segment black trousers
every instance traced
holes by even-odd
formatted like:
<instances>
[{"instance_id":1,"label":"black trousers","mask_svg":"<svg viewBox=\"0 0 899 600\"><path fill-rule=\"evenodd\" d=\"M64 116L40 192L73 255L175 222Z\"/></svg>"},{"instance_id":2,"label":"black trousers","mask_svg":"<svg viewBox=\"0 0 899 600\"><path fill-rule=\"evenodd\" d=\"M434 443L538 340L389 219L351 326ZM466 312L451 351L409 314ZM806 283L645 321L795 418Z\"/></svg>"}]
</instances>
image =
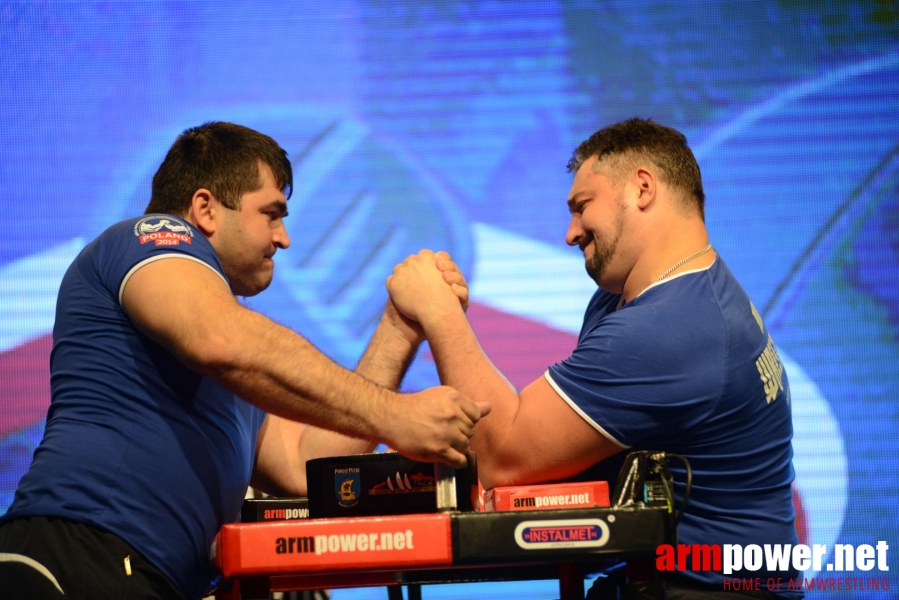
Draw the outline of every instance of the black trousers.
<instances>
[{"instance_id":1,"label":"black trousers","mask_svg":"<svg viewBox=\"0 0 899 600\"><path fill-rule=\"evenodd\" d=\"M0 526L0 597L9 600L35 600L46 599L75 600L141 600L145 599L184 600L180 593L166 577L117 536L84 524L57 518L33 517L14 520Z\"/></svg>"}]
</instances>

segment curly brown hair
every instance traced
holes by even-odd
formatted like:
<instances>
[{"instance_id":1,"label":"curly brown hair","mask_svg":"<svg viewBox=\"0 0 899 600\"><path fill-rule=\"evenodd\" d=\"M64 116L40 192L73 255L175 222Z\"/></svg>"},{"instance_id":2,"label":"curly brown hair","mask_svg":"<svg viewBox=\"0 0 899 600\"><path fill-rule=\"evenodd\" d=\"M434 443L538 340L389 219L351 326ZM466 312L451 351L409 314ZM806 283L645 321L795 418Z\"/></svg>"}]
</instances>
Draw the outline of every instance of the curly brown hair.
<instances>
[{"instance_id":1,"label":"curly brown hair","mask_svg":"<svg viewBox=\"0 0 899 600\"><path fill-rule=\"evenodd\" d=\"M567 166L569 172L577 172L586 160L592 157L598 157L593 167L597 172L603 168L617 185L642 161L648 160L658 168L660 178L671 187L682 192L685 202L698 208L700 216L704 219L704 193L699 166L683 134L674 129L660 125L649 119L632 118L601 129L577 146Z\"/></svg>"}]
</instances>

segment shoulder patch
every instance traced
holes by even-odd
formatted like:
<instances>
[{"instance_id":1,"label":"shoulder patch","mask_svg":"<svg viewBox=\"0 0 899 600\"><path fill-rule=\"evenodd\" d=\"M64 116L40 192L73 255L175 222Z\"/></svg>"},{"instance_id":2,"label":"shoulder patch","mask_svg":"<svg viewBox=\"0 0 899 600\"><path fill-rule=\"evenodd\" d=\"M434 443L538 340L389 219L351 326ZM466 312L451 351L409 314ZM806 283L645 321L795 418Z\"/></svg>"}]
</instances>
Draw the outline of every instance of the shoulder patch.
<instances>
[{"instance_id":1,"label":"shoulder patch","mask_svg":"<svg viewBox=\"0 0 899 600\"><path fill-rule=\"evenodd\" d=\"M190 225L178 218L168 215L149 215L137 221L134 228L134 234L142 245L151 241L157 246L176 246L183 242L187 244L192 244L193 231Z\"/></svg>"}]
</instances>

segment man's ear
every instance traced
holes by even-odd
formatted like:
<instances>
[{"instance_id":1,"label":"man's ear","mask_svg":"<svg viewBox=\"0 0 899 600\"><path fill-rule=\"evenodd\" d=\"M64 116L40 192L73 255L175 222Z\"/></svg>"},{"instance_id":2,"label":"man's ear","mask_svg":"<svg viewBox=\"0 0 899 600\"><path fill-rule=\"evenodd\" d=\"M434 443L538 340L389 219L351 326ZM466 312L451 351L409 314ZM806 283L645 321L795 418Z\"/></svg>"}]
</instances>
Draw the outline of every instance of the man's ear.
<instances>
[{"instance_id":1,"label":"man's ear","mask_svg":"<svg viewBox=\"0 0 899 600\"><path fill-rule=\"evenodd\" d=\"M640 210L646 210L654 203L658 190L658 183L653 173L648 169L641 167L636 170L633 178L633 182L636 186L638 191L637 206Z\"/></svg>"},{"instance_id":2,"label":"man's ear","mask_svg":"<svg viewBox=\"0 0 899 600\"><path fill-rule=\"evenodd\" d=\"M213 235L217 228L218 213L222 208L216 199L208 189L200 188L193 195L188 215L188 220L207 236Z\"/></svg>"}]
</instances>

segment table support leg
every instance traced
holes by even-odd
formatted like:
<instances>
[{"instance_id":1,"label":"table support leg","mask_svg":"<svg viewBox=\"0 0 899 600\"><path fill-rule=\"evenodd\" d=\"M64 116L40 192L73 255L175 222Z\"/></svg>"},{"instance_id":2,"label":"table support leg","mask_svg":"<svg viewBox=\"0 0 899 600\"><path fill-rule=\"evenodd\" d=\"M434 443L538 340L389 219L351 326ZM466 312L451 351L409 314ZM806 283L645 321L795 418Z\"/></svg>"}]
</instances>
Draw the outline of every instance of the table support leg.
<instances>
[{"instance_id":1,"label":"table support leg","mask_svg":"<svg viewBox=\"0 0 899 600\"><path fill-rule=\"evenodd\" d=\"M585 595L584 580L584 574L578 565L570 564L560 564L558 567L559 574L560 600L583 600Z\"/></svg>"}]
</instances>

